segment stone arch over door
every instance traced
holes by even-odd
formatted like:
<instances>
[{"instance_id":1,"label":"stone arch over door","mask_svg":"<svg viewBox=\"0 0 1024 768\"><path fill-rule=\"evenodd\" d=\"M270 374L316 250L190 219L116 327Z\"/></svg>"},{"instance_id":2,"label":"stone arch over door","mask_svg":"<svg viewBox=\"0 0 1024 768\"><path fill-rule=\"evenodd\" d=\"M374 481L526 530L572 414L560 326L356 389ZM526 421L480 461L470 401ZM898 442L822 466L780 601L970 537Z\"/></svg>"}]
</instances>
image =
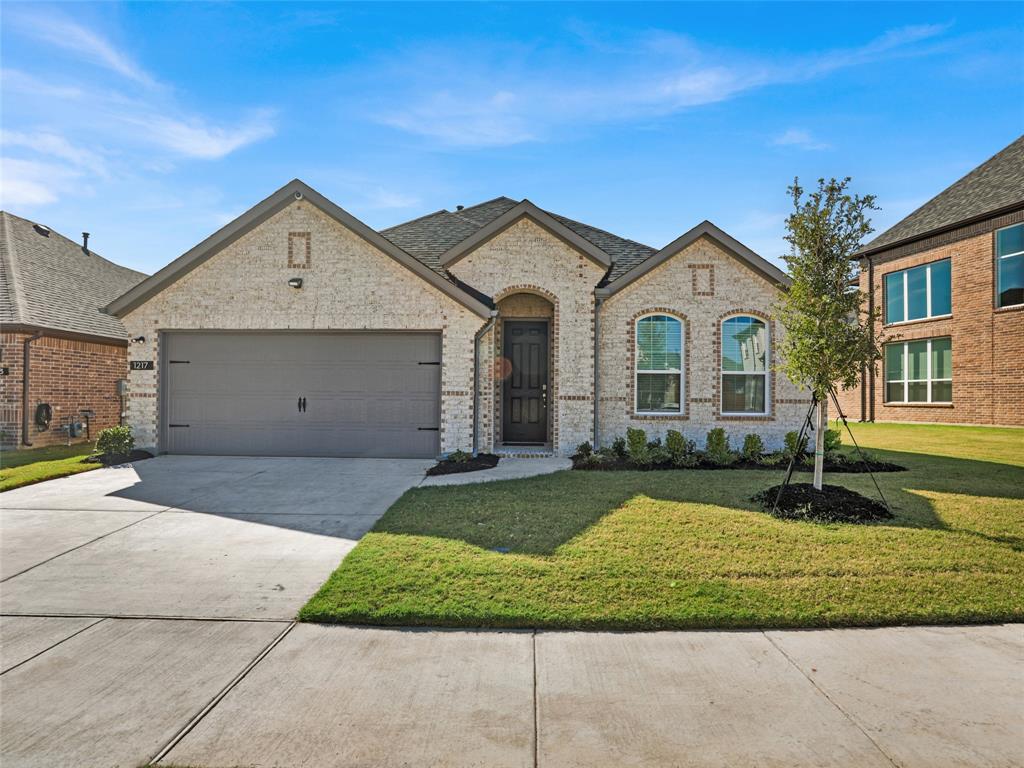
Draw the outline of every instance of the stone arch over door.
<instances>
[{"instance_id":1,"label":"stone arch over door","mask_svg":"<svg viewBox=\"0 0 1024 768\"><path fill-rule=\"evenodd\" d=\"M545 442L551 444L553 451L558 444L559 414L559 301L556 295L536 285L523 284L510 286L496 293L494 299L498 314L494 337L494 357L495 361L493 395L493 439L496 447L500 447L504 440L503 430L504 416L503 410L504 384L511 366L504 356L504 321L509 320L542 320L548 323L548 386L547 433Z\"/></svg>"}]
</instances>

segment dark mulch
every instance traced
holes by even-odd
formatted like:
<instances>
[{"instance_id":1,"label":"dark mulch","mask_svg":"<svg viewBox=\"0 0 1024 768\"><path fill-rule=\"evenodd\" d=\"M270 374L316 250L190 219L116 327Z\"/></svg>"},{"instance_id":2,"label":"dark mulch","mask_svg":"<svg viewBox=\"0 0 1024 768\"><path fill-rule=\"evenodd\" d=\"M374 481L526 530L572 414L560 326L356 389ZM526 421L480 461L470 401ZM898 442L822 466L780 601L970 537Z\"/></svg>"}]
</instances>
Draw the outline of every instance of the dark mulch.
<instances>
[{"instance_id":1,"label":"dark mulch","mask_svg":"<svg viewBox=\"0 0 1024 768\"><path fill-rule=\"evenodd\" d=\"M727 465L717 464L701 459L693 467L682 467L671 464L636 465L630 459L616 457L597 462L589 462L577 455L572 457L573 469L587 471L655 471L692 469L713 470L730 470L741 469L746 470L787 469L788 460L774 463L766 463L743 460L739 460ZM829 473L898 472L906 471L906 467L893 463L870 459L866 463L856 458L848 458L844 455L825 459L823 471ZM793 468L797 471L813 471L813 462L807 461L799 463Z\"/></svg>"},{"instance_id":2,"label":"dark mulch","mask_svg":"<svg viewBox=\"0 0 1024 768\"><path fill-rule=\"evenodd\" d=\"M880 502L844 487L824 484L819 492L811 483L793 483L784 488L777 506L773 508L780 486L774 486L754 495L751 500L761 505L763 511L781 519L828 522L864 523L893 518L892 513Z\"/></svg>"},{"instance_id":3,"label":"dark mulch","mask_svg":"<svg viewBox=\"0 0 1024 768\"><path fill-rule=\"evenodd\" d=\"M147 451L137 449L128 454L115 454L111 453L90 455L83 460L88 463L100 463L106 466L111 466L144 460L153 458L153 454Z\"/></svg>"},{"instance_id":4,"label":"dark mulch","mask_svg":"<svg viewBox=\"0 0 1024 768\"><path fill-rule=\"evenodd\" d=\"M431 476L477 471L495 467L499 461L499 457L493 454L481 453L466 461L458 462L447 460L442 460L426 471L426 475Z\"/></svg>"}]
</instances>

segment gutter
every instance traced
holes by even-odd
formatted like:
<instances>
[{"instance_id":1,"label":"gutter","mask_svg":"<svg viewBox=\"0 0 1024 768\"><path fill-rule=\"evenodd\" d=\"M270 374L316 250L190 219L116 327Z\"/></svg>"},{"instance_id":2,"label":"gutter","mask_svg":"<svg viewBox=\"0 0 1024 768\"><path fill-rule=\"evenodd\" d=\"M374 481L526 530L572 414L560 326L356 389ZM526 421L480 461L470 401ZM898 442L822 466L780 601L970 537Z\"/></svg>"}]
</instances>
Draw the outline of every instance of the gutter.
<instances>
[{"instance_id":1,"label":"gutter","mask_svg":"<svg viewBox=\"0 0 1024 768\"><path fill-rule=\"evenodd\" d=\"M481 338L494 327L497 315L497 310L491 310L491 314L488 320L474 336L473 389L474 395L472 425L472 455L476 456L478 452L478 433L480 398L479 365L479 345Z\"/></svg>"},{"instance_id":2,"label":"gutter","mask_svg":"<svg viewBox=\"0 0 1024 768\"><path fill-rule=\"evenodd\" d=\"M868 304L869 318L872 324L872 334L874 334L875 328L874 310L875 302L874 266L872 256L870 255L866 257L868 264L868 277L869 281L868 300ZM862 407L862 418L873 423L875 420L875 370L872 366L870 373L868 392L868 413L864 414L864 410Z\"/></svg>"},{"instance_id":3,"label":"gutter","mask_svg":"<svg viewBox=\"0 0 1024 768\"><path fill-rule=\"evenodd\" d=\"M600 318L600 309L604 301L604 296L595 295L594 320L593 378L594 382L593 389L594 393L593 406L593 447L596 451L599 446L599 403L600 393L599 360Z\"/></svg>"},{"instance_id":4,"label":"gutter","mask_svg":"<svg viewBox=\"0 0 1024 768\"><path fill-rule=\"evenodd\" d=\"M30 373L30 359L31 351L30 346L32 342L44 336L44 332L40 331L27 338L23 342L22 398L22 444L27 447L31 447L33 443L29 439Z\"/></svg>"}]
</instances>

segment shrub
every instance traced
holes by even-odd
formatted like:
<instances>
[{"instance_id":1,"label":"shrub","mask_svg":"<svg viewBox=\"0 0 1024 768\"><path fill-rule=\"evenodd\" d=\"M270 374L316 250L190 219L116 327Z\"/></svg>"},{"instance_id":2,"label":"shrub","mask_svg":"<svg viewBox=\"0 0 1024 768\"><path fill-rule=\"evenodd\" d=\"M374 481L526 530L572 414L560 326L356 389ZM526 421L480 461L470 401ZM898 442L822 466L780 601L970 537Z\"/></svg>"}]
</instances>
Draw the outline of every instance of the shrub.
<instances>
[{"instance_id":1,"label":"shrub","mask_svg":"<svg viewBox=\"0 0 1024 768\"><path fill-rule=\"evenodd\" d=\"M470 453L461 450L457 450L449 454L448 460L453 463L460 464L469 462L472 457Z\"/></svg>"},{"instance_id":2,"label":"shrub","mask_svg":"<svg viewBox=\"0 0 1024 768\"><path fill-rule=\"evenodd\" d=\"M663 446L659 443L653 447L648 447L647 452L647 460L650 465L666 465L672 463L672 457L667 448Z\"/></svg>"},{"instance_id":3,"label":"shrub","mask_svg":"<svg viewBox=\"0 0 1024 768\"><path fill-rule=\"evenodd\" d=\"M764 452L764 443L761 439L761 436L752 433L743 438L743 449L739 454L747 461L757 461Z\"/></svg>"},{"instance_id":4,"label":"shrub","mask_svg":"<svg viewBox=\"0 0 1024 768\"><path fill-rule=\"evenodd\" d=\"M577 447L576 451L576 455L582 458L590 457L593 453L592 445L588 442L583 442Z\"/></svg>"},{"instance_id":5,"label":"shrub","mask_svg":"<svg viewBox=\"0 0 1024 768\"><path fill-rule=\"evenodd\" d=\"M721 466L731 464L735 460L735 456L730 449L728 436L723 428L720 427L709 430L706 437L705 450L705 458L713 464Z\"/></svg>"},{"instance_id":6,"label":"shrub","mask_svg":"<svg viewBox=\"0 0 1024 768\"><path fill-rule=\"evenodd\" d=\"M826 456L834 454L838 451L842 444L842 440L841 431L834 429L827 429L824 435L824 452Z\"/></svg>"},{"instance_id":7,"label":"shrub","mask_svg":"<svg viewBox=\"0 0 1024 768\"><path fill-rule=\"evenodd\" d=\"M635 460L646 452L647 448L647 439L645 431L643 429L631 427L627 429L626 441L627 445L627 450L629 457Z\"/></svg>"},{"instance_id":8,"label":"shrub","mask_svg":"<svg viewBox=\"0 0 1024 768\"><path fill-rule=\"evenodd\" d=\"M613 442L611 448L615 456L619 458L626 458L627 454L627 447L625 438L621 437L616 437Z\"/></svg>"},{"instance_id":9,"label":"shrub","mask_svg":"<svg viewBox=\"0 0 1024 768\"><path fill-rule=\"evenodd\" d=\"M619 455L613 447L605 446L600 448L595 452L594 456L609 460L621 457Z\"/></svg>"},{"instance_id":10,"label":"shrub","mask_svg":"<svg viewBox=\"0 0 1024 768\"><path fill-rule=\"evenodd\" d=\"M96 452L103 454L112 454L128 456L134 448L134 439L130 426L118 426L104 429L98 433L96 444Z\"/></svg>"},{"instance_id":11,"label":"shrub","mask_svg":"<svg viewBox=\"0 0 1024 768\"><path fill-rule=\"evenodd\" d=\"M777 467L787 462L788 458L784 451L779 451L777 452L763 454L757 459L757 463L761 466L768 467Z\"/></svg>"},{"instance_id":12,"label":"shrub","mask_svg":"<svg viewBox=\"0 0 1024 768\"><path fill-rule=\"evenodd\" d=\"M798 432L794 431L790 431L786 433L784 440L784 448L782 452L786 460L795 458L799 460L803 458L807 452L808 439L806 435L800 442Z\"/></svg>"},{"instance_id":13,"label":"shrub","mask_svg":"<svg viewBox=\"0 0 1024 768\"><path fill-rule=\"evenodd\" d=\"M674 463L677 461L686 453L686 440L680 431L669 429L666 435L666 447Z\"/></svg>"}]
</instances>

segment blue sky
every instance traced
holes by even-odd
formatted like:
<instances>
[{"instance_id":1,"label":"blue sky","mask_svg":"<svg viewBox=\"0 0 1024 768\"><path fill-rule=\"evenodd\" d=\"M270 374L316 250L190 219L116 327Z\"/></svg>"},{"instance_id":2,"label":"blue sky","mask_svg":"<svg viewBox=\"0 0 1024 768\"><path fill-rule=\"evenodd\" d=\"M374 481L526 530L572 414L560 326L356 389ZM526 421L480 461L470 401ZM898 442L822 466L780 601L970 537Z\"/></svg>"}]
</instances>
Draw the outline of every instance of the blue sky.
<instances>
[{"instance_id":1,"label":"blue sky","mask_svg":"<svg viewBox=\"0 0 1024 768\"><path fill-rule=\"evenodd\" d=\"M793 177L853 176L855 191L876 193L883 210L874 219L880 232L1024 132L1024 3L794 4L377 4L373 5L185 3L2 4L2 207L72 236L88 229L94 249L116 261L151 273L296 176L377 229L430 212L507 194L654 246L661 246L708 218L769 259L784 253L785 188Z\"/></svg>"}]
</instances>

